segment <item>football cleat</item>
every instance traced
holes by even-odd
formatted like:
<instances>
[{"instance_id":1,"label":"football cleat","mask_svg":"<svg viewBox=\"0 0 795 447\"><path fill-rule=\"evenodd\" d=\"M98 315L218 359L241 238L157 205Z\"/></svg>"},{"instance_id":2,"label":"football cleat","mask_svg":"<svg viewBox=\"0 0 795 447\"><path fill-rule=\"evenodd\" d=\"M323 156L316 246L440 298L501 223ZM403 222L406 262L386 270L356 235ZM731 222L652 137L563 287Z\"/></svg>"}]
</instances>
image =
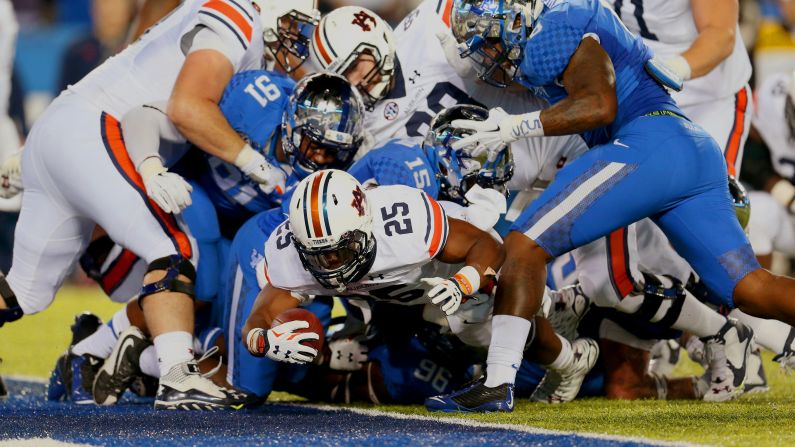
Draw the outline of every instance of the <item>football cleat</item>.
<instances>
[{"instance_id":1,"label":"football cleat","mask_svg":"<svg viewBox=\"0 0 795 447\"><path fill-rule=\"evenodd\" d=\"M5 400L8 396L8 391L4 381L3 380L1 375L0 377L0 400Z\"/></svg>"},{"instance_id":2,"label":"football cleat","mask_svg":"<svg viewBox=\"0 0 795 447\"><path fill-rule=\"evenodd\" d=\"M51 373L49 381L47 386L46 393L47 400L52 401L59 401L68 399L67 391L69 390L71 382L71 370L68 366L68 353L63 353L56 361L55 366Z\"/></svg>"},{"instance_id":3,"label":"football cleat","mask_svg":"<svg viewBox=\"0 0 795 447\"><path fill-rule=\"evenodd\" d=\"M705 339L705 358L709 366L704 377L709 383L709 387L704 395L703 400L711 402L720 402L733 399L742 394L744 388L748 358L750 354L753 337L753 330L736 320L729 319L716 335Z\"/></svg>"},{"instance_id":4,"label":"football cleat","mask_svg":"<svg viewBox=\"0 0 795 447\"><path fill-rule=\"evenodd\" d=\"M161 377L157 394L154 404L154 409L193 410L240 409L251 403L251 398L244 393L220 387L201 374L197 362L193 360L174 365L166 375Z\"/></svg>"},{"instance_id":5,"label":"football cleat","mask_svg":"<svg viewBox=\"0 0 795 447\"><path fill-rule=\"evenodd\" d=\"M120 334L117 343L97 374L93 384L93 394L95 402L100 405L114 405L140 372L139 359L141 354L151 343L137 327L131 326Z\"/></svg>"},{"instance_id":6,"label":"football cleat","mask_svg":"<svg viewBox=\"0 0 795 447\"><path fill-rule=\"evenodd\" d=\"M753 347L748 359L746 371L745 386L744 392L749 394L754 393L763 393L769 391L769 388L762 360L760 349L754 342Z\"/></svg>"},{"instance_id":7,"label":"football cleat","mask_svg":"<svg viewBox=\"0 0 795 447\"><path fill-rule=\"evenodd\" d=\"M485 387L485 376L471 382L460 389L449 394L431 397L425 400L425 405L428 411L435 412L512 412L514 407L514 385L509 383L502 384L496 387Z\"/></svg>"},{"instance_id":8,"label":"football cleat","mask_svg":"<svg viewBox=\"0 0 795 447\"><path fill-rule=\"evenodd\" d=\"M135 394L140 397L148 397L152 398L156 396L158 387L158 379L144 374L139 374L132 381L129 388Z\"/></svg>"},{"instance_id":9,"label":"football cleat","mask_svg":"<svg viewBox=\"0 0 795 447\"><path fill-rule=\"evenodd\" d=\"M572 343L573 356L569 365L559 370L548 369L544 377L531 396L532 401L556 404L569 402L575 399L587 374L595 365L599 355L599 345L591 338L579 338Z\"/></svg>"},{"instance_id":10,"label":"football cleat","mask_svg":"<svg viewBox=\"0 0 795 447\"><path fill-rule=\"evenodd\" d=\"M552 305L549 314L548 319L557 333L565 338L572 340L576 339L577 335L577 329L580 321L590 306L591 300L582 291L579 284L575 284L556 291L550 291L550 296L552 300Z\"/></svg>"},{"instance_id":11,"label":"football cleat","mask_svg":"<svg viewBox=\"0 0 795 447\"><path fill-rule=\"evenodd\" d=\"M70 327L72 334L72 340L69 346L73 346L89 336L95 333L102 324L102 320L96 315L90 312L83 312L75 316L74 322Z\"/></svg>"},{"instance_id":12,"label":"football cleat","mask_svg":"<svg viewBox=\"0 0 795 447\"><path fill-rule=\"evenodd\" d=\"M790 370L795 369L795 345L795 328L791 328L786 340L784 348L782 352L774 357L773 360L779 363L784 373L789 374Z\"/></svg>"},{"instance_id":13,"label":"football cleat","mask_svg":"<svg viewBox=\"0 0 795 447\"><path fill-rule=\"evenodd\" d=\"M647 374L652 377L659 378L671 378L672 372L679 360L680 352L680 345L676 340L672 339L658 341L650 350L650 359L647 368Z\"/></svg>"},{"instance_id":14,"label":"football cleat","mask_svg":"<svg viewBox=\"0 0 795 447\"><path fill-rule=\"evenodd\" d=\"M706 361L705 350L705 345L703 341L697 337L691 336L687 341L685 347L689 357L692 361L697 363L701 365L704 369L707 369L708 365Z\"/></svg>"},{"instance_id":15,"label":"football cleat","mask_svg":"<svg viewBox=\"0 0 795 447\"><path fill-rule=\"evenodd\" d=\"M66 374L72 376L68 382L69 398L73 403L82 405L87 404L93 404L94 400L92 392L92 386L97 372L101 367L104 360L91 354L77 355L68 352L66 360L70 372Z\"/></svg>"}]
</instances>

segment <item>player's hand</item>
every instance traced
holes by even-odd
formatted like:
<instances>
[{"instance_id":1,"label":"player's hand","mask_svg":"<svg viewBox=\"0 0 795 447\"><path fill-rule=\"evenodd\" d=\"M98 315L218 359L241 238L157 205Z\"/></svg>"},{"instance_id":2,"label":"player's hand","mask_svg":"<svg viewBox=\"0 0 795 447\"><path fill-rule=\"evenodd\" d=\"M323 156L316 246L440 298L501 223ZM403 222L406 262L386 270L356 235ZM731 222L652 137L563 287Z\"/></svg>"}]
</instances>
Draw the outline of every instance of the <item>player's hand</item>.
<instances>
[{"instance_id":1,"label":"player's hand","mask_svg":"<svg viewBox=\"0 0 795 447\"><path fill-rule=\"evenodd\" d=\"M498 107L490 110L488 118L484 121L470 120L455 120L451 123L453 127L475 131L474 133L457 141L452 143L452 148L456 150L465 150L473 157L478 157L484 154L487 154L489 161L493 161L498 153L506 145L517 140L508 135L507 139L502 135L501 128L501 123L507 118L512 116L505 112L502 108Z\"/></svg>"},{"instance_id":2,"label":"player's hand","mask_svg":"<svg viewBox=\"0 0 795 447\"><path fill-rule=\"evenodd\" d=\"M507 201L505 195L495 189L489 188L483 188L479 185L475 184L466 192L465 197L470 204L464 208L464 220L484 231L490 231L497 223L501 215L507 212Z\"/></svg>"},{"instance_id":3,"label":"player's hand","mask_svg":"<svg viewBox=\"0 0 795 447\"><path fill-rule=\"evenodd\" d=\"M144 180L144 185L148 195L161 209L167 213L178 214L192 203L191 194L192 190L192 186L179 175L168 171L165 171L152 175Z\"/></svg>"},{"instance_id":4,"label":"player's hand","mask_svg":"<svg viewBox=\"0 0 795 447\"><path fill-rule=\"evenodd\" d=\"M284 193L286 186L287 175L279 168L270 164L264 156L247 145L240 153L235 161L235 165L248 177L254 182L259 184L260 189L267 194L276 193L280 195Z\"/></svg>"},{"instance_id":5,"label":"player's hand","mask_svg":"<svg viewBox=\"0 0 795 447\"><path fill-rule=\"evenodd\" d=\"M368 361L368 350L366 346L361 343L355 338L348 337L330 342L329 347L331 354L329 365L330 369L346 371L355 371L361 369L364 364Z\"/></svg>"},{"instance_id":6,"label":"player's hand","mask_svg":"<svg viewBox=\"0 0 795 447\"><path fill-rule=\"evenodd\" d=\"M0 198L6 199L11 198L19 194L23 189L21 169L21 150L10 157L0 165Z\"/></svg>"},{"instance_id":7,"label":"player's hand","mask_svg":"<svg viewBox=\"0 0 795 447\"><path fill-rule=\"evenodd\" d=\"M440 43L448 63L462 79L473 78L476 74L472 61L468 58L462 58L461 55L462 50L467 48L465 44L459 44L450 32L448 30L437 32L436 36Z\"/></svg>"},{"instance_id":8,"label":"player's hand","mask_svg":"<svg viewBox=\"0 0 795 447\"><path fill-rule=\"evenodd\" d=\"M463 299L464 293L456 280L435 277L433 278L422 278L421 281L432 287L428 294L432 304L439 306L442 311L448 316L454 314L458 309Z\"/></svg>"},{"instance_id":9,"label":"player's hand","mask_svg":"<svg viewBox=\"0 0 795 447\"><path fill-rule=\"evenodd\" d=\"M299 329L309 328L309 323L302 320L294 320L279 325L268 330L257 328L250 330L246 337L247 348L252 355L259 357L266 356L273 360L291 363L304 364L312 361L318 354L317 350L301 343L303 341L315 340L319 339L319 335L312 332L301 333L293 332Z\"/></svg>"}]
</instances>

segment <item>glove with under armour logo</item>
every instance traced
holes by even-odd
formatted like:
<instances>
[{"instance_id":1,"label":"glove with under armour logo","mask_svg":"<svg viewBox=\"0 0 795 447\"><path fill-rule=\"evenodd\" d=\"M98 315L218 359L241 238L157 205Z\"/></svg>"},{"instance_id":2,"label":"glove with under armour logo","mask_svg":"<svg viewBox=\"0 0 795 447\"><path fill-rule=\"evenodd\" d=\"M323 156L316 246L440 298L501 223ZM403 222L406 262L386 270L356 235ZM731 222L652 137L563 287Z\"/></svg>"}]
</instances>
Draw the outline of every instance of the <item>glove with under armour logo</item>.
<instances>
[{"instance_id":1,"label":"glove with under armour logo","mask_svg":"<svg viewBox=\"0 0 795 447\"><path fill-rule=\"evenodd\" d=\"M266 158L260 153L254 150L250 145L246 144L236 158L234 164L247 176L253 181L259 184L260 189L267 194L276 193L280 195L284 193L286 186L287 177L284 171L268 162Z\"/></svg>"},{"instance_id":2,"label":"glove with under armour logo","mask_svg":"<svg viewBox=\"0 0 795 447\"><path fill-rule=\"evenodd\" d=\"M329 367L334 370L351 371L355 371L361 369L368 360L368 350L366 346L361 343L355 338L342 338L344 339L335 340L329 343L329 348L331 352L331 357L329 363Z\"/></svg>"},{"instance_id":3,"label":"glove with under armour logo","mask_svg":"<svg viewBox=\"0 0 795 447\"><path fill-rule=\"evenodd\" d=\"M300 343L304 341L319 340L319 335L312 332L295 332L300 329L305 329L309 327L309 322L301 320L293 320L274 327L268 330L257 328L250 330L247 335L246 343L248 351L253 355L259 357L266 356L273 360L291 363L304 364L312 361L318 354L318 350Z\"/></svg>"},{"instance_id":4,"label":"glove with under armour logo","mask_svg":"<svg viewBox=\"0 0 795 447\"><path fill-rule=\"evenodd\" d=\"M510 115L501 108L497 107L490 110L488 118L484 121L472 120L455 120L451 123L453 127L475 131L476 132L455 142L451 145L454 150L465 150L474 158L486 153L489 161L494 161L497 155L506 146L521 139L544 136L543 126L540 119L540 111L519 115Z\"/></svg>"},{"instance_id":5,"label":"glove with under armour logo","mask_svg":"<svg viewBox=\"0 0 795 447\"><path fill-rule=\"evenodd\" d=\"M444 313L449 316L455 314L464 298L472 295L480 288L480 275L475 267L466 266L452 277L447 279L435 277L436 278L422 278L421 281L433 287L428 293L431 303L439 306Z\"/></svg>"}]
</instances>

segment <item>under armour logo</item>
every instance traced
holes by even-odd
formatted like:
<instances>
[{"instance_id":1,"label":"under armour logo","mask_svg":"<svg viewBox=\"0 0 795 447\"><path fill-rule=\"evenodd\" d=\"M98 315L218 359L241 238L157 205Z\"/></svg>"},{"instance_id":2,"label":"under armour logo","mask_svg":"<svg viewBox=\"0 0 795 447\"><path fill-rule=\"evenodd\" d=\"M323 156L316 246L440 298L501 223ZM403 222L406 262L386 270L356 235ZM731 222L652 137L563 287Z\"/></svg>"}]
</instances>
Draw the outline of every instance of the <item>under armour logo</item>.
<instances>
[{"instance_id":1,"label":"under armour logo","mask_svg":"<svg viewBox=\"0 0 795 447\"><path fill-rule=\"evenodd\" d=\"M416 79L419 77L421 77L421 73L419 71L415 70L413 70L414 76L409 78L409 80L413 85L416 84Z\"/></svg>"},{"instance_id":2,"label":"under armour logo","mask_svg":"<svg viewBox=\"0 0 795 447\"><path fill-rule=\"evenodd\" d=\"M351 206L357 210L359 216L364 216L365 212L364 207L364 195L358 185L352 193L353 199Z\"/></svg>"},{"instance_id":3,"label":"under armour logo","mask_svg":"<svg viewBox=\"0 0 795 447\"><path fill-rule=\"evenodd\" d=\"M357 25L361 27L363 31L367 32L371 31L373 26L374 28L377 24L375 18L368 14L363 10L362 10L355 14L354 15L354 19L351 24ZM368 23L368 21L372 23L372 28Z\"/></svg>"}]
</instances>

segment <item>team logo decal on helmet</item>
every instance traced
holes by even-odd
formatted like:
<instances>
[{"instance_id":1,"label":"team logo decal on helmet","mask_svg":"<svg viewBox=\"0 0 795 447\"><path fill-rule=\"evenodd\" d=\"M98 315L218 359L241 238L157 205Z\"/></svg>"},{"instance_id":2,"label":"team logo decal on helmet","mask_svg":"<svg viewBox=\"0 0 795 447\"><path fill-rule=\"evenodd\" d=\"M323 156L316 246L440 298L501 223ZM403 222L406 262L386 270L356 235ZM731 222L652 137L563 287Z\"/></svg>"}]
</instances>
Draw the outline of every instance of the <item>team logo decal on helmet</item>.
<instances>
[{"instance_id":1,"label":"team logo decal on helmet","mask_svg":"<svg viewBox=\"0 0 795 447\"><path fill-rule=\"evenodd\" d=\"M364 10L360 10L360 11L354 14L354 19L352 24L357 25L361 27L363 31L368 32L372 31L372 29L378 25L374 17L370 15Z\"/></svg>"},{"instance_id":2,"label":"team logo decal on helmet","mask_svg":"<svg viewBox=\"0 0 795 447\"><path fill-rule=\"evenodd\" d=\"M376 245L372 230L372 216L368 201L358 181L346 172L337 170L321 170L302 180L297 186L290 203L289 219L293 234L293 241L303 265L323 287L344 291L347 285L360 279L369 271L375 259Z\"/></svg>"}]
</instances>

